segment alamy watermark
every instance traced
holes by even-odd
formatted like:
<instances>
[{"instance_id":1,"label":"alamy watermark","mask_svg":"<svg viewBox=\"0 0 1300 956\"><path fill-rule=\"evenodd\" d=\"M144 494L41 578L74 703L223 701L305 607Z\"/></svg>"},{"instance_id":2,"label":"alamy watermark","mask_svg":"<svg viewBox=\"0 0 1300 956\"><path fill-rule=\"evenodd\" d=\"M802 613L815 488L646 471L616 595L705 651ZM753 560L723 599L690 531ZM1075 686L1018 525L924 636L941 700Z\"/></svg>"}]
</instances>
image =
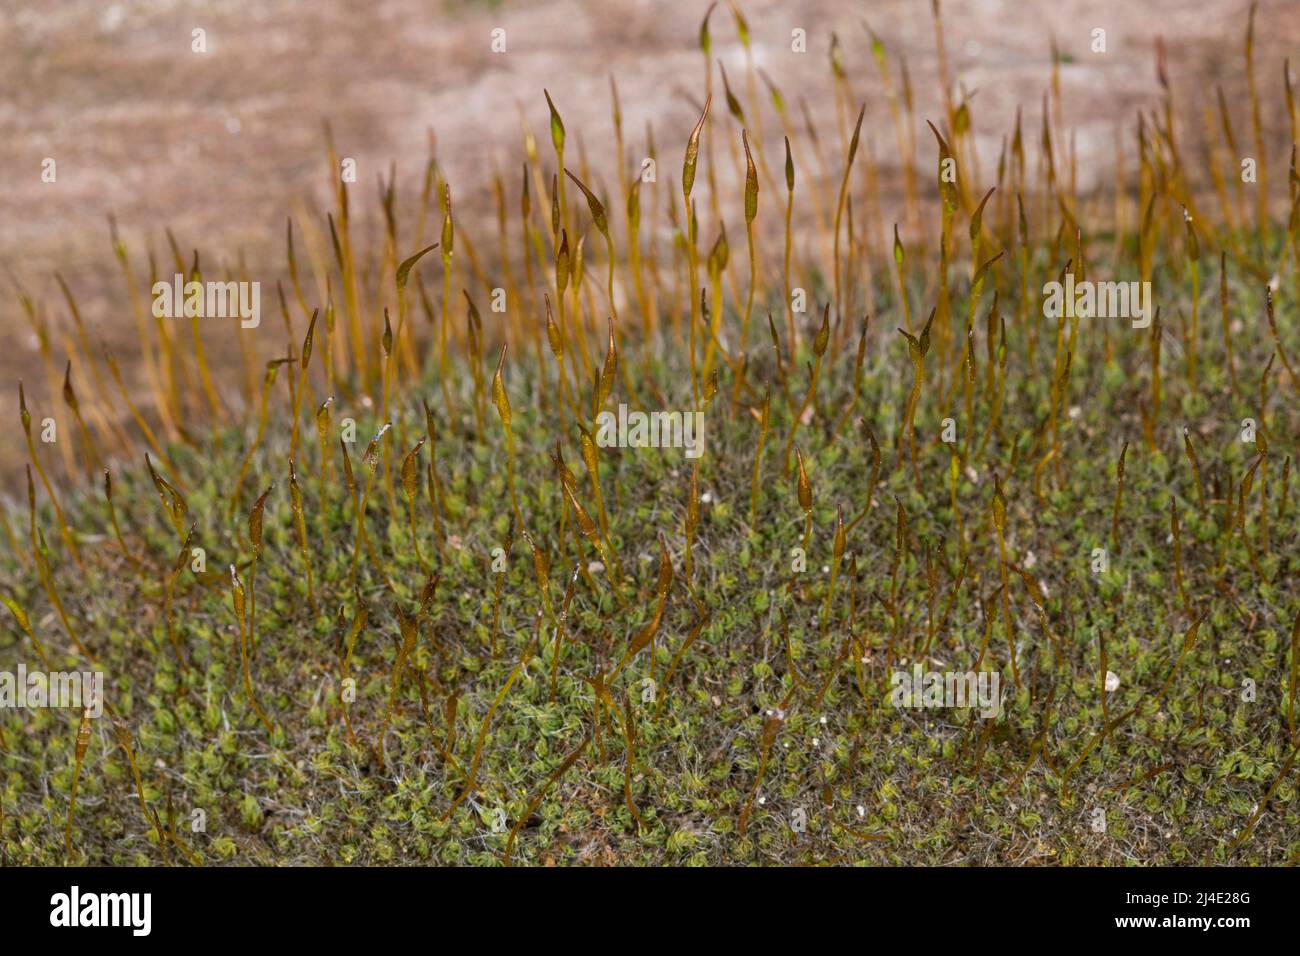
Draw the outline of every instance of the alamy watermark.
<instances>
[{"instance_id":1,"label":"alamy watermark","mask_svg":"<svg viewBox=\"0 0 1300 956\"><path fill-rule=\"evenodd\" d=\"M50 898L51 911L49 921L52 927L129 927L135 937L150 936L151 924L152 894L147 892L115 893L81 892L78 885L72 885L69 893L56 893Z\"/></svg>"},{"instance_id":2,"label":"alamy watermark","mask_svg":"<svg viewBox=\"0 0 1300 956\"><path fill-rule=\"evenodd\" d=\"M178 272L171 283L159 280L152 287L153 300L152 313L157 318L197 317L202 318L238 318L242 328L256 328L260 323L260 282L186 281Z\"/></svg>"},{"instance_id":3,"label":"alamy watermark","mask_svg":"<svg viewBox=\"0 0 1300 956\"><path fill-rule=\"evenodd\" d=\"M0 671L0 708L24 709L29 708L70 707L85 711L90 718L98 718L103 713L103 673L98 671L90 672L56 672L30 671L20 662L16 672Z\"/></svg>"},{"instance_id":4,"label":"alamy watermark","mask_svg":"<svg viewBox=\"0 0 1300 956\"><path fill-rule=\"evenodd\" d=\"M1149 328L1153 318L1151 286L1150 281L1104 282L1075 281L1073 273L1066 273L1064 284L1055 280L1047 282L1043 287L1043 313L1045 318L1131 318L1133 329Z\"/></svg>"},{"instance_id":5,"label":"alamy watermark","mask_svg":"<svg viewBox=\"0 0 1300 956\"><path fill-rule=\"evenodd\" d=\"M911 671L895 670L891 678L892 689L890 699L892 707L913 709L978 708L979 716L986 719L997 717L1001 711L1000 674L994 671L929 671L916 662Z\"/></svg>"},{"instance_id":6,"label":"alamy watermark","mask_svg":"<svg viewBox=\"0 0 1300 956\"><path fill-rule=\"evenodd\" d=\"M684 448L687 459L697 459L703 454L704 432L703 411L662 411L646 412L635 410L629 411L626 404L619 404L617 414L606 409L597 416L596 444L601 447L646 448Z\"/></svg>"}]
</instances>

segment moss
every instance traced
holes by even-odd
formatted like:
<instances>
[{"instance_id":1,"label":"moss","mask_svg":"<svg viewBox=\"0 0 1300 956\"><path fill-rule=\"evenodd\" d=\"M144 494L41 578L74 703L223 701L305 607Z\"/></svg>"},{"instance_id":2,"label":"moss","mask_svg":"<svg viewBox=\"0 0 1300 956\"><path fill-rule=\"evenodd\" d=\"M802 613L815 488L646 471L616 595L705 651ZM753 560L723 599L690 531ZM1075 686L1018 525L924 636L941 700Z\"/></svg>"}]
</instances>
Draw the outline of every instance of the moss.
<instances>
[{"instance_id":1,"label":"moss","mask_svg":"<svg viewBox=\"0 0 1300 956\"><path fill-rule=\"evenodd\" d=\"M859 387L851 345L814 355L815 320L779 370L766 341L736 373L723 361L691 502L692 464L679 449L602 449L590 475L552 363L519 348L505 367L518 515L513 511L507 437L463 356L399 384L361 527L333 444L323 499L315 442L303 440L296 459L315 589L310 599L286 483L291 413L279 397L236 502L229 499L254 431L241 423L167 447L208 567L183 567L176 579L173 623L184 666L169 641L162 581L174 564L180 540L147 472L115 465L115 505L132 562L121 553L93 489L61 498L84 551L84 571L57 539L57 518L43 496L34 519L48 541L53 586L105 673L115 714L96 726L82 772L76 858L87 863L405 863L497 865L511 839L513 862L707 865L805 862L1142 864L1295 860L1299 814L1288 719L1300 509L1283 497L1279 466L1300 426L1291 377L1274 368L1276 394L1261 412L1271 435L1268 480L1257 474L1242 525L1226 514L1258 452L1235 439L1243 399L1232 390L1223 343L1207 334L1199 353L1206 375L1193 387L1178 357L1163 358L1164 416L1146 431L1152 389L1147 336L1117 333L1108 356L1095 326L1084 327L1052 437L1054 331L1045 320L1031 349L1011 255L996 281L1010 335L996 421L979 331L972 417L965 413L956 351L972 290L954 264L949 328L936 327L915 415L916 466L904 435L912 353L893 329L906 321L889 282L880 284ZM59 862L78 722L71 711L0 711L0 845L9 863ZM977 661L1006 691L1000 716L986 722L965 709L917 710L890 705L894 669L975 670ZM625 339L610 404L627 400L626 384L670 408L692 408L692 374L681 334ZM32 559L3 547L0 583L62 666L80 662ZM1154 266L1167 316L1190 308L1177 230L1161 231ZM398 469L427 426L417 398L428 395L438 436L420 451L413 531ZM348 416L367 437L384 424L351 380L339 382L333 429ZM233 565L256 611L247 682L228 568ZM748 517L764 384L772 395L755 522ZM1242 336L1234 357L1242 380L1261 371L1276 345ZM558 443L577 481L570 493L600 531L584 531L550 460ZM1233 270L1229 285L1234 312L1261 314L1260 289ZM1059 249L1035 239L1028 285L1059 270ZM25 629L0 633L0 661L34 660ZM1192 425L1208 498L1203 505L1177 425ZM271 483L254 578L249 508ZM781 458L788 438L808 467L807 504ZM361 495L371 479L363 437L347 449ZM795 428L811 365L819 365L816 400ZM1125 482L1112 541L1119 449L1128 441ZM956 417L966 454L940 440L945 417ZM660 617L660 541L674 574ZM116 727L126 732L141 779L146 813ZM882 466L872 487L873 452L858 419L881 441ZM1181 514L1181 565L1171 544L1170 504ZM493 549L512 539L503 578L492 570ZM836 555L837 522L863 514ZM927 290L935 266L920 263L908 283ZM1279 326L1288 353L1300 354L1293 320ZM423 468L433 460L439 487L435 514ZM569 344L565 379L572 390L578 352ZM686 522L698 510L687 576ZM793 548L806 546L806 570L792 570ZM539 576L525 529L549 566ZM1107 669L1120 677L1116 690L1100 690ZM627 656L643 632L654 644Z\"/></svg>"}]
</instances>

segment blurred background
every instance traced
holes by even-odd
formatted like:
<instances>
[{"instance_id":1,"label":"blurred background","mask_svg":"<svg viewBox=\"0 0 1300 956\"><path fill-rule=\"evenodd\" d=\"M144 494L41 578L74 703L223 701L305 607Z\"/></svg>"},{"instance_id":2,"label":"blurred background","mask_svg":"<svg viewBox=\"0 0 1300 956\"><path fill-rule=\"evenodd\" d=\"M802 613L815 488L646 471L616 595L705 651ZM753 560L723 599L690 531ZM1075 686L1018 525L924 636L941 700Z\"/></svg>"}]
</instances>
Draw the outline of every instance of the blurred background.
<instances>
[{"instance_id":1,"label":"blurred background","mask_svg":"<svg viewBox=\"0 0 1300 956\"><path fill-rule=\"evenodd\" d=\"M86 0L3 0L0 17L0 322L9 346L0 351L0 379L11 396L20 377L39 378L36 342L16 292L25 289L59 329L68 317L54 272L68 280L90 331L118 355L129 383L135 330L108 234L110 214L144 274L148 249L170 274L166 228L184 251L200 248L208 271L242 256L265 289L283 274L285 217L323 217L331 198L324 125L328 120L338 155L356 158L354 233L381 228L377 180L395 167L399 197L417 198L431 153L452 186L459 224L489 256L497 233L491 173L501 170L515 216L525 117L547 164L552 164L543 87L549 89L568 129L570 164L587 159L605 193L616 180L609 81L619 84L629 167L644 156L647 124L653 125L664 183L678 181L682 147L699 111L705 77L698 32L709 3L654 0L451 0L314 0L310 2L167 0L109 3ZM1197 119L1186 132L1192 154L1219 85L1241 124L1237 138L1249 143L1243 46L1250 0L944 0L942 18L950 86L968 97L986 179L1021 107L1028 142L1035 142L1056 47L1065 126L1074 130L1079 192L1107 189L1121 136L1132 150L1136 113L1158 105L1157 40L1164 42L1166 73L1181 115ZM838 36L849 84L867 107L863 144L879 166L883 196L902 179L895 137L867 26L881 38L894 72L905 59L920 119L943 116L934 20L929 0L805 0L743 0L756 66L782 89L794 113L799 97L825 134L835 172L840 165L829 45ZM1300 5L1294 0L1261 0L1255 54L1274 183L1281 185L1290 147L1281 90L1284 57L1300 48ZM743 92L747 61L730 8L721 2L711 17L716 119L723 119L717 60ZM933 145L921 124L922 176L932 178ZM759 88L769 140L779 127L765 90ZM1105 55L1089 51L1094 27L1108 31ZM807 53L790 51L793 28L807 30ZM46 157L57 161L57 181L41 181ZM206 53L191 52L195 28L205 30ZM492 52L493 29L505 29L505 53ZM18 444L0 446L14 471Z\"/></svg>"}]
</instances>

